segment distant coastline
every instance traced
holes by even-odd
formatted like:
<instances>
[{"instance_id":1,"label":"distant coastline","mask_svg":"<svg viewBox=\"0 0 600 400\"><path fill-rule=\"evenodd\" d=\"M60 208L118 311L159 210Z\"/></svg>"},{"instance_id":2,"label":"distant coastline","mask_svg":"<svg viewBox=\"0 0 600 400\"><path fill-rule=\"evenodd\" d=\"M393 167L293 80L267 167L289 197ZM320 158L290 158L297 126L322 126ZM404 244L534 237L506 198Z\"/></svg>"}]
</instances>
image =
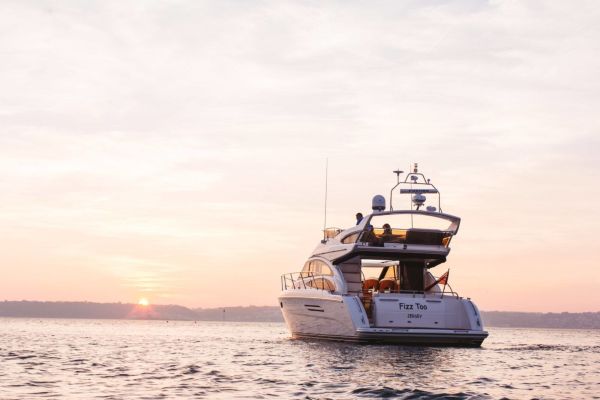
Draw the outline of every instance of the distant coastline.
<instances>
[{"instance_id":1,"label":"distant coastline","mask_svg":"<svg viewBox=\"0 0 600 400\"><path fill-rule=\"evenodd\" d=\"M144 307L136 304L120 303L66 302L19 301L0 301L0 317L27 318L60 318L113 319L210 321L263 322L284 322L278 306L260 306L205 308L198 308L194 309L176 305L152 305ZM495 327L549 328L572 329L600 329L600 312L570 313L565 312L560 313L509 312L499 311L482 311L482 317L486 326Z\"/></svg>"}]
</instances>

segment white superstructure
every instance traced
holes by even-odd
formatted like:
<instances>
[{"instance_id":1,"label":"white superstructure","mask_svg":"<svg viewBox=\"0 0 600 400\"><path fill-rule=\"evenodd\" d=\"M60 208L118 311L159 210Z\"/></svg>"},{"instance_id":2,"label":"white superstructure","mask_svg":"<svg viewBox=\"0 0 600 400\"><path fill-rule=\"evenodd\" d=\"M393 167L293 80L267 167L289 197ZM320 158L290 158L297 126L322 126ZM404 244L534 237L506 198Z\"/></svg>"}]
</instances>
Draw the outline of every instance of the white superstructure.
<instances>
[{"instance_id":1,"label":"white superstructure","mask_svg":"<svg viewBox=\"0 0 600 400\"><path fill-rule=\"evenodd\" d=\"M397 183L390 193L390 210L386 212L385 197L378 195L373 198L373 213L366 216L356 225L344 230L333 228L325 229L324 238L314 251L300 272L284 274L282 278L282 290L279 301L284 318L293 338L320 338L334 340L479 346L488 335L484 329L478 309L471 300L460 297L447 285L448 272L437 278L429 271L445 262L450 250L449 243L458 230L461 218L441 212L439 191L418 170L416 164L401 182L402 171L396 171ZM408 199L407 210L394 210L392 206L393 193L399 187L399 193ZM437 196L437 207L425 205L429 194Z\"/></svg>"}]
</instances>

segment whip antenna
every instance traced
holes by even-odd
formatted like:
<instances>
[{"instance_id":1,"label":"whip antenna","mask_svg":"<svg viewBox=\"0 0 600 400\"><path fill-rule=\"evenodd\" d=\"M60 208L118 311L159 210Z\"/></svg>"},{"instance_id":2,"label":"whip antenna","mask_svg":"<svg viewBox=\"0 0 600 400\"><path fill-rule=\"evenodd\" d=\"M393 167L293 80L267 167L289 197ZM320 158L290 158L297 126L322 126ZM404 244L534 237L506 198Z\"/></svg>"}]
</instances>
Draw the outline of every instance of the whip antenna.
<instances>
[{"instance_id":1,"label":"whip antenna","mask_svg":"<svg viewBox=\"0 0 600 400\"><path fill-rule=\"evenodd\" d=\"M325 240L325 235L327 216L327 207L328 187L328 158L326 158L325 179L325 186L324 207L324 225L323 230L324 234L324 238Z\"/></svg>"}]
</instances>

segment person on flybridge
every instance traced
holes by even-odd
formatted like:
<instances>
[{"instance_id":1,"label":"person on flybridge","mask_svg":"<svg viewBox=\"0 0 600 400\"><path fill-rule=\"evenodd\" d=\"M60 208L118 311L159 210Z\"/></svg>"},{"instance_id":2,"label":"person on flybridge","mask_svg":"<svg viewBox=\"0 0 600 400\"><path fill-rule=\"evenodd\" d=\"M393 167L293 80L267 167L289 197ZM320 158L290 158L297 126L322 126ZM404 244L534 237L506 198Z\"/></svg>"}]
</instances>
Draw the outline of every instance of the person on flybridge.
<instances>
[{"instance_id":1,"label":"person on flybridge","mask_svg":"<svg viewBox=\"0 0 600 400\"><path fill-rule=\"evenodd\" d=\"M384 230L383 234L386 235L390 235L392 234L392 230L390 225L387 223L386 223L382 226Z\"/></svg>"},{"instance_id":2,"label":"person on flybridge","mask_svg":"<svg viewBox=\"0 0 600 400\"><path fill-rule=\"evenodd\" d=\"M359 212L356 215L356 225L360 224L360 222L361 222L363 218L363 214Z\"/></svg>"}]
</instances>

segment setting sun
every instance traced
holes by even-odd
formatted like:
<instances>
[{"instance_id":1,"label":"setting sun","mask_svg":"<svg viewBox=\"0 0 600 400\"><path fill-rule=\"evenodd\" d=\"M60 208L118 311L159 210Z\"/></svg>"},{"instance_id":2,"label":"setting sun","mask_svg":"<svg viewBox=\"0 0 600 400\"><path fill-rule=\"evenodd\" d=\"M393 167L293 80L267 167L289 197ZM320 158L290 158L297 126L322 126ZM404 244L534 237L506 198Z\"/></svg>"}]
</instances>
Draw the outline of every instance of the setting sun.
<instances>
[{"instance_id":1,"label":"setting sun","mask_svg":"<svg viewBox=\"0 0 600 400\"><path fill-rule=\"evenodd\" d=\"M143 306L148 306L149 304L149 302L147 298L140 298L138 301L138 305Z\"/></svg>"}]
</instances>

